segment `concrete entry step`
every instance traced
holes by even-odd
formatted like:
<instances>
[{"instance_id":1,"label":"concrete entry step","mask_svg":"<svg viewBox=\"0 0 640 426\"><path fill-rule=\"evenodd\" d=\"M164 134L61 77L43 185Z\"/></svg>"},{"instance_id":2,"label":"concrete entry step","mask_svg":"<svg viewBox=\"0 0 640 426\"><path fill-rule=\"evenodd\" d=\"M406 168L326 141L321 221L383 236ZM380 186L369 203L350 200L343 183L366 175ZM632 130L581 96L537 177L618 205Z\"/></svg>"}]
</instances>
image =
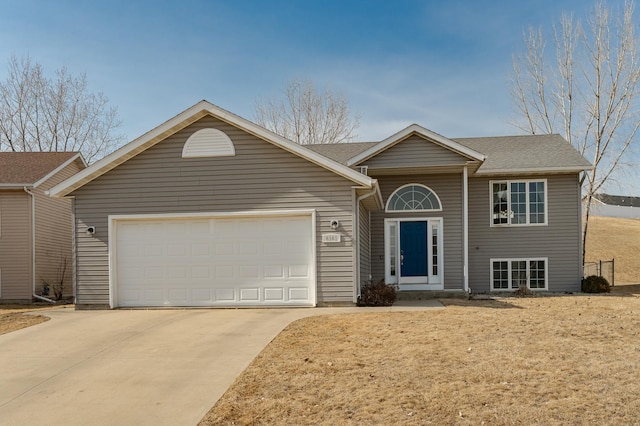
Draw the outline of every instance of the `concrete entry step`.
<instances>
[{"instance_id":1,"label":"concrete entry step","mask_svg":"<svg viewBox=\"0 0 640 426\"><path fill-rule=\"evenodd\" d=\"M424 300L444 298L453 298L468 299L468 293L461 291L396 291L397 301L407 301Z\"/></svg>"}]
</instances>

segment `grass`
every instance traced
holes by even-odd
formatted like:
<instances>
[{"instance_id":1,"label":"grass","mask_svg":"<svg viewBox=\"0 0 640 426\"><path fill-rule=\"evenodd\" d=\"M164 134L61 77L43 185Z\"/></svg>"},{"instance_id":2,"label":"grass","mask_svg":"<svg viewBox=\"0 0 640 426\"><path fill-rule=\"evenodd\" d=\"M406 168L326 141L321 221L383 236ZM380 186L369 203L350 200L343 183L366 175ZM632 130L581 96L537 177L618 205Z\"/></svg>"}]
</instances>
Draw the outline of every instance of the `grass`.
<instances>
[{"instance_id":1,"label":"grass","mask_svg":"<svg viewBox=\"0 0 640 426\"><path fill-rule=\"evenodd\" d=\"M48 321L51 318L41 315L34 315L30 313L41 309L49 309L52 305L32 304L5 304L0 306L0 335L4 334L24 328L44 322Z\"/></svg>"},{"instance_id":2,"label":"grass","mask_svg":"<svg viewBox=\"0 0 640 426\"><path fill-rule=\"evenodd\" d=\"M597 217L591 217L589 221L585 261L609 260L615 257L615 284L640 284L640 238L640 219L628 219Z\"/></svg>"},{"instance_id":3,"label":"grass","mask_svg":"<svg viewBox=\"0 0 640 426\"><path fill-rule=\"evenodd\" d=\"M266 347L201 421L201 425L380 424L489 424L504 425L547 424L637 424L640 411L640 335L640 220L602 218L594 217L590 223L587 260L616 259L616 285L611 294L518 298L482 301L443 300L448 309L420 312L368 313L307 318L294 322Z\"/></svg>"},{"instance_id":4,"label":"grass","mask_svg":"<svg viewBox=\"0 0 640 426\"><path fill-rule=\"evenodd\" d=\"M497 301L469 301L445 300L448 309L419 312L369 313L307 318L291 324L260 354L204 418L201 425L236 424L484 424L629 424L637 422L640 411L640 372L640 297L598 295L501 299Z\"/></svg>"}]
</instances>

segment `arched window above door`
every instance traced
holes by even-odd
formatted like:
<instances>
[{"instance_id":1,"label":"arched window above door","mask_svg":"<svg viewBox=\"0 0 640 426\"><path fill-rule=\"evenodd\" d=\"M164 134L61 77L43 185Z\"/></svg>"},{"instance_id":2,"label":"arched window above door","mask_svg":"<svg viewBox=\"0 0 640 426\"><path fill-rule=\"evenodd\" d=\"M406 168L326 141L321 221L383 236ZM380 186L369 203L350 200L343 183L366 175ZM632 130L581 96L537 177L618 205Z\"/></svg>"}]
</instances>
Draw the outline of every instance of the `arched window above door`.
<instances>
[{"instance_id":1,"label":"arched window above door","mask_svg":"<svg viewBox=\"0 0 640 426\"><path fill-rule=\"evenodd\" d=\"M386 212L406 212L408 211L421 212L442 211L442 205L436 193L426 186L419 184L407 184L395 190L391 195L388 200L386 207Z\"/></svg>"}]
</instances>

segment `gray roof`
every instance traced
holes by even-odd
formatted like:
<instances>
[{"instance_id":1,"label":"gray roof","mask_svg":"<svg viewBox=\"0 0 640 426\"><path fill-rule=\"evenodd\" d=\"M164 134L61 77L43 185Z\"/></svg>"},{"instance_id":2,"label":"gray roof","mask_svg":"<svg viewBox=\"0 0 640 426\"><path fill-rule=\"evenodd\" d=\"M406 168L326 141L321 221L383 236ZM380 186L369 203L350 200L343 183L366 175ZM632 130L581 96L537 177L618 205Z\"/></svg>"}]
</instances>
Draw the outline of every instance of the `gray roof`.
<instances>
[{"instance_id":1,"label":"gray roof","mask_svg":"<svg viewBox=\"0 0 640 426\"><path fill-rule=\"evenodd\" d=\"M495 173L515 171L556 171L589 169L592 165L578 153L571 144L559 135L554 134L550 135L531 135L467 138L457 138L452 140L473 150L483 154L487 157L477 172L482 173ZM304 146L318 153L346 165L348 160L379 143L377 142L359 142L355 143L347 143Z\"/></svg>"},{"instance_id":2,"label":"gray roof","mask_svg":"<svg viewBox=\"0 0 640 426\"><path fill-rule=\"evenodd\" d=\"M488 173L504 171L569 170L590 169L591 165L586 159L579 154L577 150L560 135L553 134L551 135L531 135L492 137L453 139L457 142L479 152L485 154L487 158L477 172L481 173Z\"/></svg>"},{"instance_id":3,"label":"gray roof","mask_svg":"<svg viewBox=\"0 0 640 426\"><path fill-rule=\"evenodd\" d=\"M640 207L640 197L624 196L604 194L594 194L593 197L607 205L621 206L634 207Z\"/></svg>"},{"instance_id":4,"label":"gray roof","mask_svg":"<svg viewBox=\"0 0 640 426\"><path fill-rule=\"evenodd\" d=\"M303 145L307 148L342 164L346 165L348 160L370 148L378 144L380 142L357 142L355 143L320 144L312 145Z\"/></svg>"}]
</instances>

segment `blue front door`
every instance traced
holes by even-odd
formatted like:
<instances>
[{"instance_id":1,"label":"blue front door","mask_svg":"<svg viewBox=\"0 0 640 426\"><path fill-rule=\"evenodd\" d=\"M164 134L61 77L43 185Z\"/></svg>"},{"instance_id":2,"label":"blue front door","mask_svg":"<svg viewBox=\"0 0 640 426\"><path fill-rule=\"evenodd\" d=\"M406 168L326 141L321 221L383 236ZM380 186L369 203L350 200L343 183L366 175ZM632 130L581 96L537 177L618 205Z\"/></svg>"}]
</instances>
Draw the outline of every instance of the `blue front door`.
<instances>
[{"instance_id":1,"label":"blue front door","mask_svg":"<svg viewBox=\"0 0 640 426\"><path fill-rule=\"evenodd\" d=\"M400 267L401 277L426 277L428 274L428 235L427 237L428 227L426 221L409 221L405 222L400 222L400 259L401 269Z\"/></svg>"}]
</instances>

